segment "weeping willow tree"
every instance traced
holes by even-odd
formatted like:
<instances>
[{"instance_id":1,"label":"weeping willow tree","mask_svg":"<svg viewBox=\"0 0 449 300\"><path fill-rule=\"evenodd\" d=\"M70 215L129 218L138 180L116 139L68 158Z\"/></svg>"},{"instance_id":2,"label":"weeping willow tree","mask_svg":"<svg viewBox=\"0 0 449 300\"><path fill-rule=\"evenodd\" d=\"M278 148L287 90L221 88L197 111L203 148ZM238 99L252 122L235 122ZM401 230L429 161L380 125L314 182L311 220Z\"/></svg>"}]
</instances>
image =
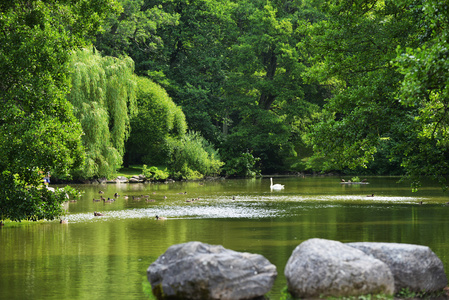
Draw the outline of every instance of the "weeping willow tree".
<instances>
[{"instance_id":1,"label":"weeping willow tree","mask_svg":"<svg viewBox=\"0 0 449 300\"><path fill-rule=\"evenodd\" d=\"M74 107L74 112L80 123L84 132L82 139L86 152L86 158L84 166L76 171L75 177L81 178L111 177L121 165L125 149L125 141L129 138L130 128L130 118L137 113L136 96L136 81L134 73L134 61L128 57L121 58L107 57L102 57L99 53L92 50L83 49L72 53L71 70L72 87L68 98Z\"/></svg>"}]
</instances>

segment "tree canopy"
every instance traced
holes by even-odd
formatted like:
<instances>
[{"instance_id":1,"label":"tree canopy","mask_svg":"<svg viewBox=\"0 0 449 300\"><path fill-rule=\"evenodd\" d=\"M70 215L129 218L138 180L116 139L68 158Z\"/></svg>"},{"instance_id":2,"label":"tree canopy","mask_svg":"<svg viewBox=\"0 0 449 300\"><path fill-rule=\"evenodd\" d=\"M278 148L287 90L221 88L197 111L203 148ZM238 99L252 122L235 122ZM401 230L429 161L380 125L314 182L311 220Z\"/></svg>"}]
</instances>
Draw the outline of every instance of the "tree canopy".
<instances>
[{"instance_id":1,"label":"tree canopy","mask_svg":"<svg viewBox=\"0 0 449 300\"><path fill-rule=\"evenodd\" d=\"M0 219L8 218L12 220L52 218L62 213L61 203L65 198L65 192L52 193L43 188L42 174L52 171L69 176L71 170L82 165L84 157L83 148L81 142L82 130L73 113L73 108L66 98L70 83L68 72L68 66L71 50L80 46L100 28L101 20L116 8L113 1L101 0L94 3L83 1L2 1L0 19L0 99L1 103L0 126Z\"/></svg>"},{"instance_id":2,"label":"tree canopy","mask_svg":"<svg viewBox=\"0 0 449 300\"><path fill-rule=\"evenodd\" d=\"M23 0L0 2L0 98L2 102L0 124L1 213L10 219L42 218L59 213L63 193L48 194L41 184L42 175L50 171L64 178L110 177L124 160L132 163L163 164L172 168L171 175L185 178L220 172L223 158L225 174L232 176L279 172L364 169L377 174L403 173L417 184L420 176L431 176L445 185L449 155L448 132L448 34L449 14L445 3L440 1L390 0L335 1L309 0L280 1L170 0L152 0L42 1Z\"/></svg>"},{"instance_id":3,"label":"tree canopy","mask_svg":"<svg viewBox=\"0 0 449 300\"><path fill-rule=\"evenodd\" d=\"M180 107L176 106L165 90L160 86L147 78L139 77L137 81L138 87L137 95L138 113L131 121L132 134L127 144L127 152L129 163L133 164L140 163L156 166L162 166L167 165L169 154L169 144L171 139L181 139L186 134L187 126L184 114Z\"/></svg>"},{"instance_id":4,"label":"tree canopy","mask_svg":"<svg viewBox=\"0 0 449 300\"><path fill-rule=\"evenodd\" d=\"M137 113L136 96L137 85L134 73L134 63L128 56L120 59L108 56L103 57L97 52L87 49L83 49L74 52L71 57L71 62L70 66L72 87L68 97L74 108L74 113L81 125L84 133L82 139L86 154L86 162L75 174L78 178L111 177L122 164L125 148L125 143L129 136L130 128L130 119Z\"/></svg>"},{"instance_id":5,"label":"tree canopy","mask_svg":"<svg viewBox=\"0 0 449 300\"><path fill-rule=\"evenodd\" d=\"M447 79L446 52L447 34L442 34L448 23L443 4L436 1L429 1L424 4L413 1L378 1L342 2L330 1L326 7L327 19L311 28L310 46L318 49L314 65L308 73L333 86L333 95L328 101L322 121L316 125L312 134L316 155L324 158L326 168L340 169L347 167L367 166L382 151L383 156L399 163L408 177L413 179L416 186L420 176L432 176L443 183L447 170L447 159L448 152L446 135L447 129L445 92Z\"/></svg>"}]
</instances>

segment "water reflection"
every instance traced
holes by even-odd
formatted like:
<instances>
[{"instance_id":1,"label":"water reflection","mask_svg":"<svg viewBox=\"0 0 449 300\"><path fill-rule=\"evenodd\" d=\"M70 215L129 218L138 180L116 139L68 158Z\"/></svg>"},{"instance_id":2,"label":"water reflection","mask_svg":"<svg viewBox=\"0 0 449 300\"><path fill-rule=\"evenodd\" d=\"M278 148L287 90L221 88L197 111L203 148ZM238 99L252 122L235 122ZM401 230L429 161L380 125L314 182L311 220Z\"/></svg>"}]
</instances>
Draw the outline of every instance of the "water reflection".
<instances>
[{"instance_id":1,"label":"water reflection","mask_svg":"<svg viewBox=\"0 0 449 300\"><path fill-rule=\"evenodd\" d=\"M201 183L195 182L179 182L172 184L148 184L80 185L76 187L84 191L83 198L77 202L67 204L67 226L55 221L29 226L5 227L0 230L0 243L2 251L0 258L0 299L107 299L111 298L130 299L145 299L142 289L146 268L171 245L195 240L213 244L219 244L230 249L262 254L277 266L279 275L270 297L277 300L285 284L283 269L293 249L304 240L317 237L338 240L344 242L367 241L398 242L428 245L443 260L445 267L449 267L449 222L447 216L446 197L438 187L428 188L413 194L407 184L398 184L395 178L370 178L370 184L363 186L348 186L339 184L339 178L291 178L276 178L276 182L285 185L285 190L271 192L269 179L231 180ZM114 203L106 204L92 200L99 197L99 190L104 191L104 197L112 197L116 192L121 195ZM155 221L155 215L168 217L166 221ZM105 217L94 217L93 211L103 212ZM147 203L145 196L155 201ZM375 197L365 197L371 194Z\"/></svg>"}]
</instances>

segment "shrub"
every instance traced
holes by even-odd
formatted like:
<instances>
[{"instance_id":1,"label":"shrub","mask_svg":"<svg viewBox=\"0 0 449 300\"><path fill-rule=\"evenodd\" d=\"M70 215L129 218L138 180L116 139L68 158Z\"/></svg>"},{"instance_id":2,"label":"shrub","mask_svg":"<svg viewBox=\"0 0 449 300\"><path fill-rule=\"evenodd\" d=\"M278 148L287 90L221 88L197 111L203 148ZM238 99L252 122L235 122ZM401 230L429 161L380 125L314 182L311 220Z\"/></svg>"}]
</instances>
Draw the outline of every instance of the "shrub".
<instances>
[{"instance_id":1,"label":"shrub","mask_svg":"<svg viewBox=\"0 0 449 300\"><path fill-rule=\"evenodd\" d=\"M161 170L154 166L152 166L148 168L147 165L143 165L143 175L149 180L158 181L167 179L169 176L167 169Z\"/></svg>"}]
</instances>

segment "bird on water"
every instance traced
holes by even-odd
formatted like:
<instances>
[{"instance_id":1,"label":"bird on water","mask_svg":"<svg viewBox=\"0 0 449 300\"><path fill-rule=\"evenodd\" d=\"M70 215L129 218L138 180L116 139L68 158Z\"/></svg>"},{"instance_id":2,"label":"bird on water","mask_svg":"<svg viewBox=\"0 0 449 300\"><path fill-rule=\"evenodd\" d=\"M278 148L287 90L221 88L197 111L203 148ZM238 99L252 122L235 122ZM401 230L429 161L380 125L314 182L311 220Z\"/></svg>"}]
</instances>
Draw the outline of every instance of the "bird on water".
<instances>
[{"instance_id":1,"label":"bird on water","mask_svg":"<svg viewBox=\"0 0 449 300\"><path fill-rule=\"evenodd\" d=\"M284 189L284 185L278 184L274 184L273 186L273 180L274 179L270 178L271 183L270 188L275 190L279 190Z\"/></svg>"}]
</instances>

